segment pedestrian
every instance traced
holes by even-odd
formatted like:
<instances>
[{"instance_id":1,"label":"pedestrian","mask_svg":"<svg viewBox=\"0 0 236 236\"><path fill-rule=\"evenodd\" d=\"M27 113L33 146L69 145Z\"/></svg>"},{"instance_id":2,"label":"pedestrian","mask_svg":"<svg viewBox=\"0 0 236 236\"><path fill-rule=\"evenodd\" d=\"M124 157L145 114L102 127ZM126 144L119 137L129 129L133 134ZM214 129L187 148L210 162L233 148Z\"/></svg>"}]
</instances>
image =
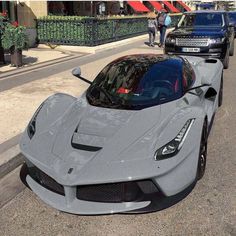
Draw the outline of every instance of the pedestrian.
<instances>
[{"instance_id":1,"label":"pedestrian","mask_svg":"<svg viewBox=\"0 0 236 236\"><path fill-rule=\"evenodd\" d=\"M158 45L159 47L163 47L164 43L165 37L167 26L169 26L171 22L171 18L170 17L166 12L162 11L157 17L158 28L160 33L160 40Z\"/></svg>"},{"instance_id":2,"label":"pedestrian","mask_svg":"<svg viewBox=\"0 0 236 236\"><path fill-rule=\"evenodd\" d=\"M153 47L156 45L154 45L156 33L157 27L158 26L156 16L153 12L153 14L150 14L148 17L148 26L149 42L149 46Z\"/></svg>"}]
</instances>

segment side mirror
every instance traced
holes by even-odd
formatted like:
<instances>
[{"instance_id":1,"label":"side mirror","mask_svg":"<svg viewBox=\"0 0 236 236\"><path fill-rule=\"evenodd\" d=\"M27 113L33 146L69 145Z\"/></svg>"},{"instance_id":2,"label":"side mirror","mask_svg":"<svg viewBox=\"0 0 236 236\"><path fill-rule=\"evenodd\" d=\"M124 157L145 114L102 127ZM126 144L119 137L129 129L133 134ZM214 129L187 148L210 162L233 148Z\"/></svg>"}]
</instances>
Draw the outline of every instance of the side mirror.
<instances>
[{"instance_id":1,"label":"side mirror","mask_svg":"<svg viewBox=\"0 0 236 236\"><path fill-rule=\"evenodd\" d=\"M77 77L80 77L81 73L81 71L80 67L78 67L72 70L72 74Z\"/></svg>"},{"instance_id":2,"label":"side mirror","mask_svg":"<svg viewBox=\"0 0 236 236\"><path fill-rule=\"evenodd\" d=\"M230 22L229 25L229 27L234 27L234 23L232 22Z\"/></svg>"},{"instance_id":3,"label":"side mirror","mask_svg":"<svg viewBox=\"0 0 236 236\"><path fill-rule=\"evenodd\" d=\"M207 92L205 94L205 98L207 99L211 99L215 98L216 94L217 96L217 91L213 88L212 87L208 88Z\"/></svg>"},{"instance_id":4,"label":"side mirror","mask_svg":"<svg viewBox=\"0 0 236 236\"><path fill-rule=\"evenodd\" d=\"M72 75L73 75L78 78L82 80L87 83L92 84L92 82L86 79L81 76L81 71L80 67L78 67L72 70Z\"/></svg>"}]
</instances>

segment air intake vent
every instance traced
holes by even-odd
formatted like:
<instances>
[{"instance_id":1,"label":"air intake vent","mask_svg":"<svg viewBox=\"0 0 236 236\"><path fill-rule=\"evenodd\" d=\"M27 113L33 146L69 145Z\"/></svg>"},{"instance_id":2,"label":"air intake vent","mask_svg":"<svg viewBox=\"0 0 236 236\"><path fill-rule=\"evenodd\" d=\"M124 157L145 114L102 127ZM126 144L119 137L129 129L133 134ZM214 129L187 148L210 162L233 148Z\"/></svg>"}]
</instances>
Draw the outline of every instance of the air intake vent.
<instances>
[{"instance_id":1,"label":"air intake vent","mask_svg":"<svg viewBox=\"0 0 236 236\"><path fill-rule=\"evenodd\" d=\"M73 148L82 150L87 151L94 152L98 151L102 149L102 147L92 146L82 144L74 143L72 141L72 146Z\"/></svg>"},{"instance_id":2,"label":"air intake vent","mask_svg":"<svg viewBox=\"0 0 236 236\"><path fill-rule=\"evenodd\" d=\"M216 59L209 59L211 58L207 59L206 58L205 63L210 63L214 64L218 62L217 61Z\"/></svg>"}]
</instances>

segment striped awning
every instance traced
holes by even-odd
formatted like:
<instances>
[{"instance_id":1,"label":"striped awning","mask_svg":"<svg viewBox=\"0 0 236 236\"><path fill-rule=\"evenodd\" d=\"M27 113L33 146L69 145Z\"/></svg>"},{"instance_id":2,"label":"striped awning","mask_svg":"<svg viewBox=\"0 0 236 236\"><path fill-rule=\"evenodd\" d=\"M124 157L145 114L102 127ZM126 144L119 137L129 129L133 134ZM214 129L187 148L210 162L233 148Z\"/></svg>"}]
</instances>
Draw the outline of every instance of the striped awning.
<instances>
[{"instance_id":1,"label":"striped awning","mask_svg":"<svg viewBox=\"0 0 236 236\"><path fill-rule=\"evenodd\" d=\"M175 13L179 13L180 11L176 8L168 1L159 1L164 4L165 4L165 5L171 12Z\"/></svg>"},{"instance_id":2,"label":"striped awning","mask_svg":"<svg viewBox=\"0 0 236 236\"><path fill-rule=\"evenodd\" d=\"M150 11L144 4L139 1L127 1L128 4L132 7L135 12L150 12Z\"/></svg>"},{"instance_id":3,"label":"striped awning","mask_svg":"<svg viewBox=\"0 0 236 236\"><path fill-rule=\"evenodd\" d=\"M160 11L164 8L162 6L159 2L155 1L149 1L149 3L158 11Z\"/></svg>"},{"instance_id":4,"label":"striped awning","mask_svg":"<svg viewBox=\"0 0 236 236\"><path fill-rule=\"evenodd\" d=\"M176 1L187 11L191 11L191 9L183 2L179 0Z\"/></svg>"}]
</instances>

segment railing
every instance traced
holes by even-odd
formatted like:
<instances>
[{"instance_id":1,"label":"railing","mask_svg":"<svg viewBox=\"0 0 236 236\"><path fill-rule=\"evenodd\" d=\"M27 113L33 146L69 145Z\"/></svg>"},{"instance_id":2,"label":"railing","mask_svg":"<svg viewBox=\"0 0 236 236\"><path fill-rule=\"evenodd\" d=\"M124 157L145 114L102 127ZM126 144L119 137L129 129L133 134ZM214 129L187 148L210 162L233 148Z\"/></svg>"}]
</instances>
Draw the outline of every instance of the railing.
<instances>
[{"instance_id":1,"label":"railing","mask_svg":"<svg viewBox=\"0 0 236 236\"><path fill-rule=\"evenodd\" d=\"M78 17L45 17L37 20L37 35L39 43L47 43L65 45L90 46L94 46L123 39L128 38L147 33L147 17L114 18L108 18L104 19L90 18L79 19ZM180 15L171 15L172 21L171 26L176 25Z\"/></svg>"}]
</instances>

